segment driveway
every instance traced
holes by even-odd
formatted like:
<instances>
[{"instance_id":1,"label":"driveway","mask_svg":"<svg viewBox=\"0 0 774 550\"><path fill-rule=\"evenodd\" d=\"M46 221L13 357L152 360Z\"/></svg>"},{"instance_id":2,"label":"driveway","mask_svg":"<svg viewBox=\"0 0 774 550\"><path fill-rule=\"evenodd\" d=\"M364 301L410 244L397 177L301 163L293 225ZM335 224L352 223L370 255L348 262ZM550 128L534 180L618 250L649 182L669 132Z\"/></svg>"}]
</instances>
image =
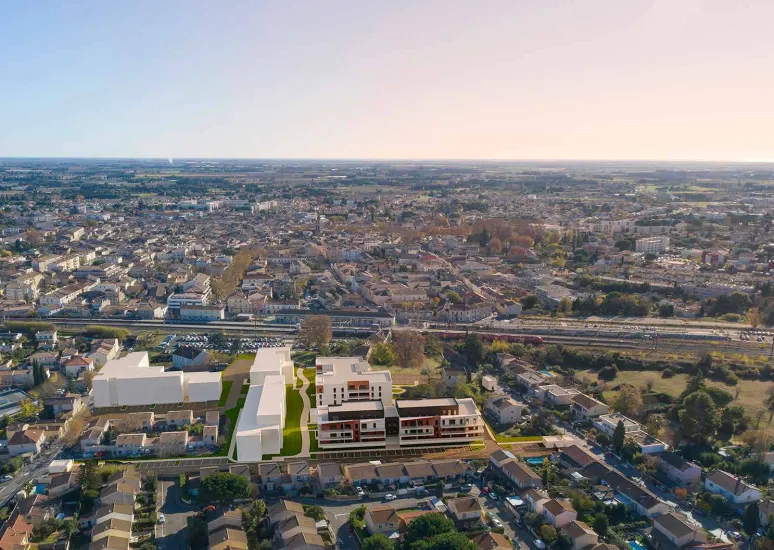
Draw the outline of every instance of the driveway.
<instances>
[{"instance_id":1,"label":"driveway","mask_svg":"<svg viewBox=\"0 0 774 550\"><path fill-rule=\"evenodd\" d=\"M181 492L177 482L159 480L157 496L158 513L165 514L165 524L156 524L155 528L157 545L159 550L188 550L188 544L186 538L187 517L196 514L196 508L185 504L180 500Z\"/></svg>"}]
</instances>

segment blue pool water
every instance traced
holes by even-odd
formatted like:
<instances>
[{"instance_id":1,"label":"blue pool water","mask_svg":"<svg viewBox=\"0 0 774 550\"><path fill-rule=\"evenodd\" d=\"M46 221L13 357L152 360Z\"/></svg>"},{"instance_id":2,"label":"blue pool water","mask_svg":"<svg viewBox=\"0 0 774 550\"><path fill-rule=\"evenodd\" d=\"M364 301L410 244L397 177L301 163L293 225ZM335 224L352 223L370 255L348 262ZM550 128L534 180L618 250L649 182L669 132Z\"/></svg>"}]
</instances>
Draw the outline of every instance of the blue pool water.
<instances>
[{"instance_id":1,"label":"blue pool water","mask_svg":"<svg viewBox=\"0 0 774 550\"><path fill-rule=\"evenodd\" d=\"M35 493L36 493L40 495L45 495L46 490L47 486L44 484L37 484L35 488Z\"/></svg>"},{"instance_id":2,"label":"blue pool water","mask_svg":"<svg viewBox=\"0 0 774 550\"><path fill-rule=\"evenodd\" d=\"M546 376L552 377L556 375L555 374L548 370L541 370L540 372Z\"/></svg>"},{"instance_id":3,"label":"blue pool water","mask_svg":"<svg viewBox=\"0 0 774 550\"><path fill-rule=\"evenodd\" d=\"M540 457L534 457L532 458L528 458L527 457L526 462L531 465L539 465L543 464L544 458Z\"/></svg>"},{"instance_id":4,"label":"blue pool water","mask_svg":"<svg viewBox=\"0 0 774 550\"><path fill-rule=\"evenodd\" d=\"M644 546L637 541L628 541L627 543L630 547L633 550L646 550Z\"/></svg>"}]
</instances>

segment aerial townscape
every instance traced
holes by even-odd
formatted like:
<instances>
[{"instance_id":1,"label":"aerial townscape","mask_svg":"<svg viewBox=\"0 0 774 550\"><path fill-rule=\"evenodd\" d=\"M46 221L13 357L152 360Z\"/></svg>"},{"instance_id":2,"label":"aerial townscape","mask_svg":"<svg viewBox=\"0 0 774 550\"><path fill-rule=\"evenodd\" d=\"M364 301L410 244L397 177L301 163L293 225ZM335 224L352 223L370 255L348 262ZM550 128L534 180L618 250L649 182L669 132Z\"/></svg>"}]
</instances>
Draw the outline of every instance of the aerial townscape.
<instances>
[{"instance_id":1,"label":"aerial townscape","mask_svg":"<svg viewBox=\"0 0 774 550\"><path fill-rule=\"evenodd\" d=\"M0 476L0 549L309 549L422 550L519 548L523 550L771 550L774 546L774 423L774 201L774 168L748 164L569 162L462 162L7 159L0 161Z\"/></svg>"}]
</instances>

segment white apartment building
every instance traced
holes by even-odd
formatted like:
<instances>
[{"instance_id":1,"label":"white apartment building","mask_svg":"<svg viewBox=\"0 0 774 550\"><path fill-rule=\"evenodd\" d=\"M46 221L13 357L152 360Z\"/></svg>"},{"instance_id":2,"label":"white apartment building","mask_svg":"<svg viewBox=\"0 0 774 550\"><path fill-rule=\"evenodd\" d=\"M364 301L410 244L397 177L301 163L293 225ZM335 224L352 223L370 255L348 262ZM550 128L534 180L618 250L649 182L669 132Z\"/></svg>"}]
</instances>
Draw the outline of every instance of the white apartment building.
<instances>
[{"instance_id":1,"label":"white apartment building","mask_svg":"<svg viewBox=\"0 0 774 550\"><path fill-rule=\"evenodd\" d=\"M635 251L643 253L660 253L668 249L670 245L670 240L668 236L662 236L657 236L638 239L635 242Z\"/></svg>"},{"instance_id":2,"label":"white apartment building","mask_svg":"<svg viewBox=\"0 0 774 550\"><path fill-rule=\"evenodd\" d=\"M167 302L168 307L172 309L180 309L182 305L191 306L206 306L208 303L208 295L204 293L196 293L192 292L188 293L184 292L185 293L176 293L169 296Z\"/></svg>"},{"instance_id":3,"label":"white apartment building","mask_svg":"<svg viewBox=\"0 0 774 550\"><path fill-rule=\"evenodd\" d=\"M240 415L235 434L238 457L241 462L254 462L262 460L263 454L277 454L281 452L283 441L283 431L285 424L286 385L284 376L276 375L270 375L265 377L262 384L250 386L245 403Z\"/></svg>"},{"instance_id":4,"label":"white apartment building","mask_svg":"<svg viewBox=\"0 0 774 550\"><path fill-rule=\"evenodd\" d=\"M195 305L182 305L180 308L180 320L185 321L197 321L208 322L221 320L225 319L225 310L221 307L217 306Z\"/></svg>"},{"instance_id":5,"label":"white apartment building","mask_svg":"<svg viewBox=\"0 0 774 550\"><path fill-rule=\"evenodd\" d=\"M39 286L44 277L39 273L34 272L22 275L6 284L5 289L5 297L10 300L15 300L22 301L26 299L33 300L39 298Z\"/></svg>"},{"instance_id":6,"label":"white apartment building","mask_svg":"<svg viewBox=\"0 0 774 550\"><path fill-rule=\"evenodd\" d=\"M358 357L316 357L316 405L318 409L322 407L340 404L351 401L364 401L375 400L380 401L386 407L392 404L392 379L389 371L371 371L371 367L365 359Z\"/></svg>"},{"instance_id":7,"label":"white apartment building","mask_svg":"<svg viewBox=\"0 0 774 550\"><path fill-rule=\"evenodd\" d=\"M220 373L201 372L189 373L167 371L161 366L150 366L148 352L132 352L123 357L108 361L95 377L91 394L95 407L146 405L172 403L215 401L219 400L222 388Z\"/></svg>"},{"instance_id":8,"label":"white apartment building","mask_svg":"<svg viewBox=\"0 0 774 550\"><path fill-rule=\"evenodd\" d=\"M294 365L290 357L291 353L290 345L281 347L257 349L253 364L250 369L250 385L260 385L264 384L267 377L280 375L285 379L285 384L293 384L295 380L294 371Z\"/></svg>"},{"instance_id":9,"label":"white apartment building","mask_svg":"<svg viewBox=\"0 0 774 550\"><path fill-rule=\"evenodd\" d=\"M434 443L469 443L484 438L484 422L472 398L459 399L453 398L438 398L436 399L396 400L396 406L399 418L399 442L401 446L416 445L424 445Z\"/></svg>"},{"instance_id":10,"label":"white apartment building","mask_svg":"<svg viewBox=\"0 0 774 550\"><path fill-rule=\"evenodd\" d=\"M632 434L641 431L641 425L637 422L630 419L618 413L609 414L600 416L592 422L596 428L601 431L612 437L619 422L623 422L624 426L625 434Z\"/></svg>"}]
</instances>

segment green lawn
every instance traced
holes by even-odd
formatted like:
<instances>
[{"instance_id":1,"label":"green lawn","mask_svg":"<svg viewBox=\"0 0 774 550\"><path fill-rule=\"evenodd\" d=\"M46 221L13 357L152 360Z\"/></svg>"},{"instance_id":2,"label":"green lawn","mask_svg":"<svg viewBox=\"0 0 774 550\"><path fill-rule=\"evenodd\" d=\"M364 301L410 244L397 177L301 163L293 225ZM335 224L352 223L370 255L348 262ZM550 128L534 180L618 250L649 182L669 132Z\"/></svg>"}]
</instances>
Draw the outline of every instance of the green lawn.
<instances>
[{"instance_id":1,"label":"green lawn","mask_svg":"<svg viewBox=\"0 0 774 550\"><path fill-rule=\"evenodd\" d=\"M241 390L240 394L242 395L246 395L248 393L250 386L249 384L243 384Z\"/></svg>"},{"instance_id":2,"label":"green lawn","mask_svg":"<svg viewBox=\"0 0 774 550\"><path fill-rule=\"evenodd\" d=\"M219 406L225 406L233 383L233 381L229 380L223 380L222 383L222 390L221 395L219 401Z\"/></svg>"},{"instance_id":3,"label":"green lawn","mask_svg":"<svg viewBox=\"0 0 774 550\"><path fill-rule=\"evenodd\" d=\"M237 421L239 414L245 403L246 398L239 398L235 407L228 410L224 413L228 419L229 433L224 448L222 451L212 456L223 456L227 455L231 444ZM236 449L235 447L234 457L236 460Z\"/></svg>"},{"instance_id":4,"label":"green lawn","mask_svg":"<svg viewBox=\"0 0 774 550\"><path fill-rule=\"evenodd\" d=\"M292 355L292 360L301 367L308 368L315 366L315 360L317 356L317 353L312 351L302 351L296 353Z\"/></svg>"},{"instance_id":5,"label":"green lawn","mask_svg":"<svg viewBox=\"0 0 774 550\"><path fill-rule=\"evenodd\" d=\"M535 442L542 441L542 436L510 436L498 434L488 421L485 419L486 424L491 429L497 443L508 443L531 442Z\"/></svg>"},{"instance_id":6,"label":"green lawn","mask_svg":"<svg viewBox=\"0 0 774 550\"><path fill-rule=\"evenodd\" d=\"M304 368L303 373L306 378L309 382L309 385L307 389L307 395L309 398L311 407L314 408L316 404L316 368Z\"/></svg>"},{"instance_id":7,"label":"green lawn","mask_svg":"<svg viewBox=\"0 0 774 550\"><path fill-rule=\"evenodd\" d=\"M281 452L281 456L292 456L298 454L301 450L302 441L301 437L300 424L301 415L303 410L303 402L299 391L295 390L292 385L286 385L286 423L283 435L283 446Z\"/></svg>"}]
</instances>

